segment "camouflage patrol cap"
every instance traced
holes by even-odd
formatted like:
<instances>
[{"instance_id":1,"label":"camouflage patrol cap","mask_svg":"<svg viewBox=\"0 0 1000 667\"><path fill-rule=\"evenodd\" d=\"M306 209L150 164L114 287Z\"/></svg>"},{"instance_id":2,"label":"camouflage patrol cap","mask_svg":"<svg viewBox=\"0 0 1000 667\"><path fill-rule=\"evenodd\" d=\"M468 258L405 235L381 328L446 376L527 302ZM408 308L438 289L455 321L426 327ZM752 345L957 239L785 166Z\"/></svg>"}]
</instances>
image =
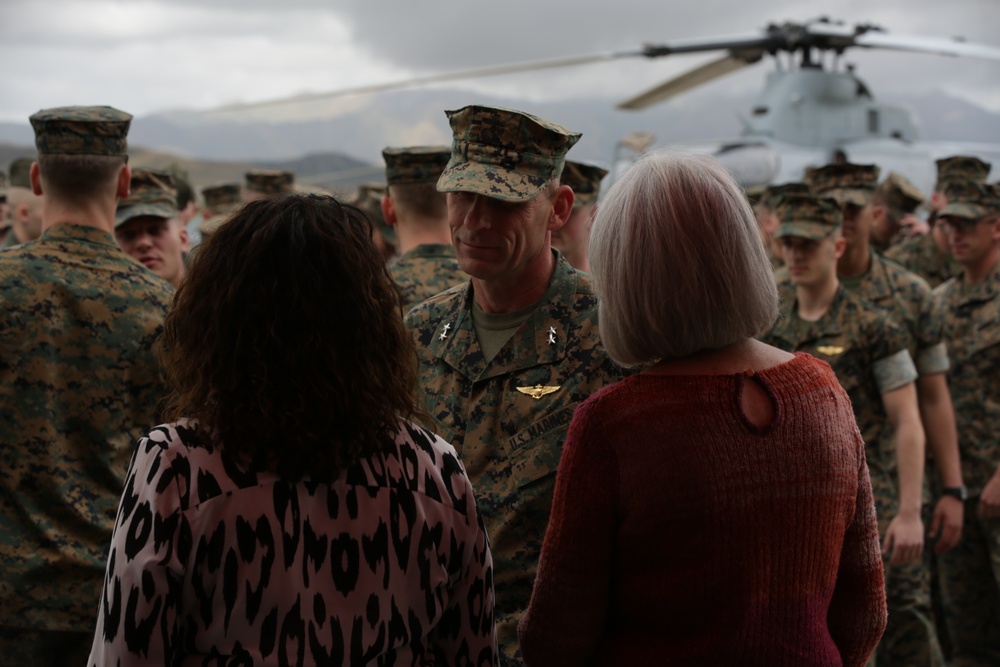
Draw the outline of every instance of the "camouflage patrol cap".
<instances>
[{"instance_id":1,"label":"camouflage patrol cap","mask_svg":"<svg viewBox=\"0 0 1000 667\"><path fill-rule=\"evenodd\" d=\"M241 187L239 183L225 183L208 186L202 189L202 195L205 202L205 206L217 213L228 212L239 205L241 202Z\"/></svg>"},{"instance_id":2,"label":"camouflage patrol cap","mask_svg":"<svg viewBox=\"0 0 1000 667\"><path fill-rule=\"evenodd\" d=\"M116 211L116 228L137 217L148 216L170 219L177 217L177 192L173 184L172 176L167 172L137 169L132 172L129 197L120 201Z\"/></svg>"},{"instance_id":3,"label":"camouflage patrol cap","mask_svg":"<svg viewBox=\"0 0 1000 667\"><path fill-rule=\"evenodd\" d=\"M440 177L451 156L450 148L446 146L416 146L401 148L386 147L382 152L386 166L385 170L386 180L389 185L413 184L422 183L436 183Z\"/></svg>"},{"instance_id":4,"label":"camouflage patrol cap","mask_svg":"<svg viewBox=\"0 0 1000 667\"><path fill-rule=\"evenodd\" d=\"M600 194L601 183L608 171L598 166L574 161L566 160L564 168L560 178L561 184L568 185L573 191L575 196L574 203L574 208L596 203Z\"/></svg>"},{"instance_id":5,"label":"camouflage patrol cap","mask_svg":"<svg viewBox=\"0 0 1000 667\"><path fill-rule=\"evenodd\" d=\"M132 116L125 112L106 106L56 108L39 111L29 118L35 133L38 154L94 155L105 156L125 156L127 152L127 136Z\"/></svg>"},{"instance_id":6,"label":"camouflage patrol cap","mask_svg":"<svg viewBox=\"0 0 1000 667\"><path fill-rule=\"evenodd\" d=\"M245 173L246 188L269 196L293 193L295 176L293 172L280 170L255 170Z\"/></svg>"},{"instance_id":7,"label":"camouflage patrol cap","mask_svg":"<svg viewBox=\"0 0 1000 667\"><path fill-rule=\"evenodd\" d=\"M31 188L30 177L30 169L33 159L26 157L22 157L14 160L11 164L9 170L9 181L11 187L16 187Z\"/></svg>"},{"instance_id":8,"label":"camouflage patrol cap","mask_svg":"<svg viewBox=\"0 0 1000 667\"><path fill-rule=\"evenodd\" d=\"M808 184L801 182L787 182L789 183L771 185L767 186L760 198L760 203L775 211L783 198L789 194L809 194L810 190Z\"/></svg>"},{"instance_id":9,"label":"camouflage patrol cap","mask_svg":"<svg viewBox=\"0 0 1000 667\"><path fill-rule=\"evenodd\" d=\"M842 225L843 219L842 205L835 198L804 193L790 193L783 196L778 204L776 212L781 222L776 236L779 238L792 236L814 240L820 240L827 237L837 228Z\"/></svg>"},{"instance_id":10,"label":"camouflage patrol cap","mask_svg":"<svg viewBox=\"0 0 1000 667\"><path fill-rule=\"evenodd\" d=\"M891 172L879 186L877 192L879 198L888 206L904 214L913 212L924 201L924 196L916 186L904 176L896 172Z\"/></svg>"},{"instance_id":11,"label":"camouflage patrol cap","mask_svg":"<svg viewBox=\"0 0 1000 667\"><path fill-rule=\"evenodd\" d=\"M509 202L527 201L535 197L549 181L559 178L562 172L566 154L581 136L558 125L524 112L504 108L474 105L453 111L446 111L453 133L452 156L437 185L440 192L466 191Z\"/></svg>"},{"instance_id":12,"label":"camouflage patrol cap","mask_svg":"<svg viewBox=\"0 0 1000 667\"><path fill-rule=\"evenodd\" d=\"M968 220L978 220L991 213L1000 213L1000 188L995 184L987 184L982 182L970 180L952 180L946 182L944 193L947 199L947 203L938 213L938 218L949 217L956 217Z\"/></svg>"},{"instance_id":13,"label":"camouflage patrol cap","mask_svg":"<svg viewBox=\"0 0 1000 667\"><path fill-rule=\"evenodd\" d=\"M836 199L843 206L849 204L864 207L871 199L878 185L879 169L876 165L860 165L847 163L829 165L806 171L805 181L812 193Z\"/></svg>"},{"instance_id":14,"label":"camouflage patrol cap","mask_svg":"<svg viewBox=\"0 0 1000 667\"><path fill-rule=\"evenodd\" d=\"M937 172L937 180L934 191L944 192L949 181L955 180L985 182L990 171L992 165L974 156L959 155L936 160Z\"/></svg>"}]
</instances>

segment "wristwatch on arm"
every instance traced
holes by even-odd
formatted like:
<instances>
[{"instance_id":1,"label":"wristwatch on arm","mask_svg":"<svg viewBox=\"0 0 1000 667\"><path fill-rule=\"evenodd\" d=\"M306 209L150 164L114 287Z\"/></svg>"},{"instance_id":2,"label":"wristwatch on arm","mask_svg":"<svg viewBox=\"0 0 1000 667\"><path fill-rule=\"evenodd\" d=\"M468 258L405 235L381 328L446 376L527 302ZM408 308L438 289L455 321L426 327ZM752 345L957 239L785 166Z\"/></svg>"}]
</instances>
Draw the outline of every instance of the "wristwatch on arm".
<instances>
[{"instance_id":1,"label":"wristwatch on arm","mask_svg":"<svg viewBox=\"0 0 1000 667\"><path fill-rule=\"evenodd\" d=\"M947 487L942 489L941 494L943 496L950 496L964 502L968 497L968 492L966 487L964 485L956 487Z\"/></svg>"}]
</instances>

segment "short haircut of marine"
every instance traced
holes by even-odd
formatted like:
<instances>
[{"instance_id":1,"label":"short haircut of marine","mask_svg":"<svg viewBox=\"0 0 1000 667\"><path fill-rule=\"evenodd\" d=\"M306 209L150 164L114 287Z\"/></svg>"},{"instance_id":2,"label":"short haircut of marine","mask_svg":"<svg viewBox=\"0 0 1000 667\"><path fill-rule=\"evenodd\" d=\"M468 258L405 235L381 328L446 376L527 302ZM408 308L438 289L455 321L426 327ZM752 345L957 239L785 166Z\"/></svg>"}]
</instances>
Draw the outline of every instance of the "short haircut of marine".
<instances>
[{"instance_id":1,"label":"short haircut of marine","mask_svg":"<svg viewBox=\"0 0 1000 667\"><path fill-rule=\"evenodd\" d=\"M599 301L599 318L603 342L611 358L623 366L637 366L663 359L684 357L698 350L721 348L767 331L778 316L778 294L753 212L742 190L720 164L706 156L653 153L642 157L607 193L594 219L589 248L592 272Z\"/></svg>"},{"instance_id":2,"label":"short haircut of marine","mask_svg":"<svg viewBox=\"0 0 1000 667\"><path fill-rule=\"evenodd\" d=\"M448 210L444 194L437 192L436 184L450 159L451 153L449 146L415 146L402 148L389 147L381 151L387 167L385 171L388 191L397 209L425 218L442 219Z\"/></svg>"}]
</instances>

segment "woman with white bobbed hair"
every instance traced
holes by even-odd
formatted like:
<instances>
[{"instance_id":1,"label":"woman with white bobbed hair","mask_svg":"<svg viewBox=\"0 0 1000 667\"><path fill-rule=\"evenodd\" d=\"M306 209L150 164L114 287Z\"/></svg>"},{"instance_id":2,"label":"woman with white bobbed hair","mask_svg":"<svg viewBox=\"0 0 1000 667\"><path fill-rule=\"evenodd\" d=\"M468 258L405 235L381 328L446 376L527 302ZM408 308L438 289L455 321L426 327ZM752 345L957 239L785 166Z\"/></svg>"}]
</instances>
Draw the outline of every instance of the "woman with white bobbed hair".
<instances>
[{"instance_id":1,"label":"woman with white bobbed hair","mask_svg":"<svg viewBox=\"0 0 1000 667\"><path fill-rule=\"evenodd\" d=\"M718 163L706 156L651 154L644 157L613 186L597 210L589 248L604 346L615 361L641 372L597 392L576 410L562 454L551 515L530 606L519 628L523 656L529 665L863 665L879 641L887 619L875 512L862 442L849 400L828 365L806 354L792 355L753 340L770 328L778 314L778 297L753 213L740 187Z\"/></svg>"}]
</instances>

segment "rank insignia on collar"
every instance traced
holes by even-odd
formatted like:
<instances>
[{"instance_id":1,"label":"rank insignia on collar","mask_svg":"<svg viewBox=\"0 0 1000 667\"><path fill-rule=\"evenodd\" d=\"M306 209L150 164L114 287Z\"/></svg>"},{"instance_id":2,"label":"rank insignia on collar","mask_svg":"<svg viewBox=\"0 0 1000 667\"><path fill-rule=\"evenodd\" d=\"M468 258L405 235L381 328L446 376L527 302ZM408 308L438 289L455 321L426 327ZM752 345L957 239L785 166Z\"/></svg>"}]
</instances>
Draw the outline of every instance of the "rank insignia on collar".
<instances>
[{"instance_id":1,"label":"rank insignia on collar","mask_svg":"<svg viewBox=\"0 0 1000 667\"><path fill-rule=\"evenodd\" d=\"M449 330L451 329L451 323L446 323L443 327L441 334L439 335L439 339L443 341L447 338Z\"/></svg>"},{"instance_id":2,"label":"rank insignia on collar","mask_svg":"<svg viewBox=\"0 0 1000 667\"><path fill-rule=\"evenodd\" d=\"M516 387L517 391L527 395L537 400L544 396L554 392L561 388L561 386L548 386L536 385L532 387Z\"/></svg>"},{"instance_id":3,"label":"rank insignia on collar","mask_svg":"<svg viewBox=\"0 0 1000 667\"><path fill-rule=\"evenodd\" d=\"M846 348L839 346L817 346L817 351L826 356L836 356L842 354Z\"/></svg>"}]
</instances>

